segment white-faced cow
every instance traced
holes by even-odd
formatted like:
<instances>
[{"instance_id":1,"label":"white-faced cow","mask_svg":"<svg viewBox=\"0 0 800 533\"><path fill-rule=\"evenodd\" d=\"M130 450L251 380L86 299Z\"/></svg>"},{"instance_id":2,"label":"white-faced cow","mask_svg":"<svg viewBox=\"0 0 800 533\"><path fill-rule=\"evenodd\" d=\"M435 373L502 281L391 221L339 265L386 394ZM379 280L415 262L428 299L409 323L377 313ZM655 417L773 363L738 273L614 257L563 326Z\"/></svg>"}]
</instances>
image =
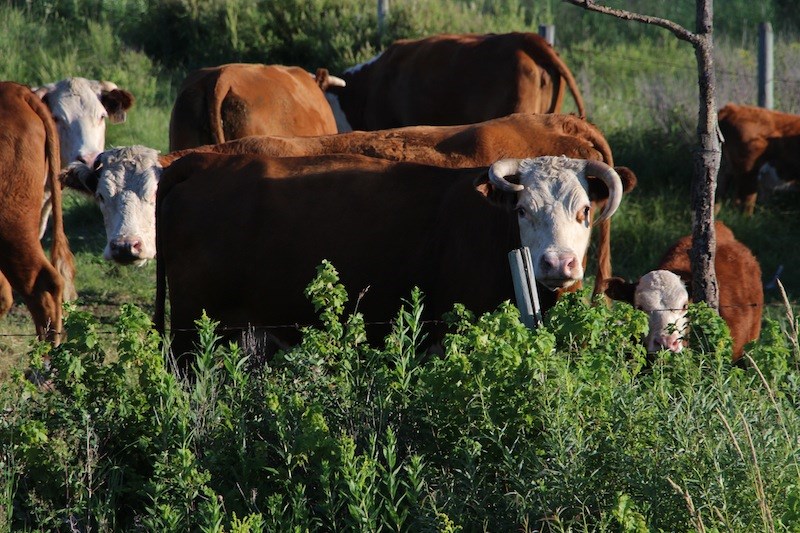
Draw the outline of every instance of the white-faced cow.
<instances>
[{"instance_id":1,"label":"white-faced cow","mask_svg":"<svg viewBox=\"0 0 800 533\"><path fill-rule=\"evenodd\" d=\"M182 84L171 114L169 130L169 150L179 150L209 144L216 144L250 135L302 136L336 134L337 130L335 119L320 84L331 85L331 79L317 81L313 75L301 68L278 65L246 64L227 64L222 66L204 68L190 73Z\"/></svg>"},{"instance_id":2,"label":"white-faced cow","mask_svg":"<svg viewBox=\"0 0 800 533\"><path fill-rule=\"evenodd\" d=\"M475 123L515 113L560 113L566 86L570 89L580 116L585 117L584 103L572 73L548 42L538 35L530 33L509 33L480 35L438 35L418 40L399 40L368 62L350 68L341 77L347 85L330 87L327 93L341 132L353 130L375 130L415 125L453 125Z\"/></svg>"},{"instance_id":3,"label":"white-faced cow","mask_svg":"<svg viewBox=\"0 0 800 533\"><path fill-rule=\"evenodd\" d=\"M189 331L203 310L227 329L309 323L315 320L314 308L302 295L320 261L327 258L336 266L346 287L355 292L370 287L357 307L369 321L387 321L395 316L400 302L416 285L425 292L427 317L439 316L459 301L475 312L486 312L514 295L506 253L522 244L529 247L536 266L543 308L548 309L560 293L579 287L592 224L591 202L608 199L599 219L610 217L617 209L623 194L623 184L614 169L601 162L555 157L500 160L488 168L452 169L349 155L277 158L254 155L227 155L197 152L181 158L164 170L157 192L157 274L156 324L163 332L166 285L169 289L174 352L179 355L191 347ZM274 336L290 342L296 339L287 331L271 330Z\"/></svg>"},{"instance_id":4,"label":"white-faced cow","mask_svg":"<svg viewBox=\"0 0 800 533\"><path fill-rule=\"evenodd\" d=\"M0 82L0 122L2 129L0 140L0 315L4 315L13 303L12 289L20 295L32 315L37 334L42 338L58 343L60 337L63 299L75 297L73 286L74 270L73 258L64 233L61 208L61 188L57 183L59 167L59 146L55 125L47 108L31 91L29 87L11 82ZM52 193L50 197L53 213L53 233L51 261L46 258L39 239L39 214L43 199L42 179L45 175Z\"/></svg>"},{"instance_id":5,"label":"white-faced cow","mask_svg":"<svg viewBox=\"0 0 800 533\"><path fill-rule=\"evenodd\" d=\"M63 168L75 161L92 165L97 155L105 149L105 140L106 118L113 123L120 123L126 121L126 112L134 104L134 96L129 92L118 88L116 84L108 81L98 81L77 77L73 77L32 89L48 107L56 124L60 146L60 166ZM50 210L49 187L45 185L45 195L41 214L40 237L44 235Z\"/></svg>"},{"instance_id":6,"label":"white-faced cow","mask_svg":"<svg viewBox=\"0 0 800 533\"><path fill-rule=\"evenodd\" d=\"M689 253L692 243L691 234L679 239L665 254L659 263L658 269L647 274L634 283L627 283L619 278L610 279L606 291L611 298L629 302L649 314L650 329L645 341L648 351L654 352L663 349L680 352L686 343L688 327L686 313L692 280ZM759 338L764 299L760 265L749 249L735 238L730 229L721 222L715 222L716 244L715 267L719 291L719 313L729 327L733 341L733 353L734 361L741 357L746 343Z\"/></svg>"},{"instance_id":7,"label":"white-faced cow","mask_svg":"<svg viewBox=\"0 0 800 533\"><path fill-rule=\"evenodd\" d=\"M721 192L728 188L735 190L736 200L748 215L753 213L759 189L759 172L766 163L786 182L794 180L800 175L800 116L757 107L728 104L718 112L719 126L724 138L723 149L723 164L720 173L720 186Z\"/></svg>"},{"instance_id":8,"label":"white-faced cow","mask_svg":"<svg viewBox=\"0 0 800 533\"><path fill-rule=\"evenodd\" d=\"M422 126L372 132L352 132L344 134L314 137L285 137L253 136L222 144L175 152L159 157L154 150L142 146L110 150L99 157L97 168L76 163L63 177L65 185L95 195L103 210L108 241L104 257L123 263L136 263L155 257L154 224L154 208L149 199L155 188L163 166L192 151L205 151L233 154L256 154L279 157L349 153L366 155L396 161L403 161L455 168L486 166L502 158L538 157L544 155L565 155L572 158L601 160L613 166L613 156L606 140L598 129L586 121L571 115L538 115L516 114L474 125L432 127ZM611 276L610 243L610 219L605 219L599 223L597 279L605 279ZM635 187L637 177L625 167L617 167L626 193Z\"/></svg>"}]
</instances>

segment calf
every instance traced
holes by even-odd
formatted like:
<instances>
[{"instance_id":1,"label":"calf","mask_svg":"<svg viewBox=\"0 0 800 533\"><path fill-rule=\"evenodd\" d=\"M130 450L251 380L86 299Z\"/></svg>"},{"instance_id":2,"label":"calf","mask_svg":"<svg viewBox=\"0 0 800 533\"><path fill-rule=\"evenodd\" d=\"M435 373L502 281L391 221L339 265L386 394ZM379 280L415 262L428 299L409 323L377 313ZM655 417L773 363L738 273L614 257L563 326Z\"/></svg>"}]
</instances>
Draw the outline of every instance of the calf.
<instances>
[{"instance_id":1,"label":"calf","mask_svg":"<svg viewBox=\"0 0 800 533\"><path fill-rule=\"evenodd\" d=\"M613 299L629 302L649 315L650 329L645 341L648 351L666 349L677 352L681 351L685 343L687 326L686 311L690 295L687 290L692 280L689 254L692 244L691 234L681 238L668 250L659 263L658 269L647 274L634 283L625 283L620 277L609 280L606 294ZM760 265L749 249L735 238L730 229L721 222L715 222L717 244L715 258L715 268L719 290L719 313L729 327L733 341L733 353L734 361L741 357L746 343L759 338L764 299Z\"/></svg>"}]
</instances>

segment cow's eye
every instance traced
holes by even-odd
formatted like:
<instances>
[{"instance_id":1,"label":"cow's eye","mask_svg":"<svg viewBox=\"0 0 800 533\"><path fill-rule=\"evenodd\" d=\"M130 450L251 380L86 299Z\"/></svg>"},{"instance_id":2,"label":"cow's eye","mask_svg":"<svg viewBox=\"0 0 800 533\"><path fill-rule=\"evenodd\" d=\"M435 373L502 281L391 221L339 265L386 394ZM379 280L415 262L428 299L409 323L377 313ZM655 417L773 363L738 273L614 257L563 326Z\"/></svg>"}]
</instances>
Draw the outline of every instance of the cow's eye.
<instances>
[{"instance_id":1,"label":"cow's eye","mask_svg":"<svg viewBox=\"0 0 800 533\"><path fill-rule=\"evenodd\" d=\"M520 218L524 218L526 213L524 208L520 206L515 209L516 212Z\"/></svg>"},{"instance_id":2,"label":"cow's eye","mask_svg":"<svg viewBox=\"0 0 800 533\"><path fill-rule=\"evenodd\" d=\"M687 302L683 304L682 309L683 311L687 311L688 309L688 302Z\"/></svg>"},{"instance_id":3,"label":"cow's eye","mask_svg":"<svg viewBox=\"0 0 800 533\"><path fill-rule=\"evenodd\" d=\"M578 213L577 220L581 223L585 222L589 220L590 212L590 206L587 205L582 208Z\"/></svg>"}]
</instances>

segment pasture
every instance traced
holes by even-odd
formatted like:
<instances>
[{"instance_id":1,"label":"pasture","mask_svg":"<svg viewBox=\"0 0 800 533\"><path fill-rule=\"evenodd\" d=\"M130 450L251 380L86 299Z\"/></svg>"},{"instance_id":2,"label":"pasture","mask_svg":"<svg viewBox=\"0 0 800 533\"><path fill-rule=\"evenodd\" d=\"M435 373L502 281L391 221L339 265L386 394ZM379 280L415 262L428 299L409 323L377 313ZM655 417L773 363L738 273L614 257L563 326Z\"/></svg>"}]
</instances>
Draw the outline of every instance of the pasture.
<instances>
[{"instance_id":1,"label":"pasture","mask_svg":"<svg viewBox=\"0 0 800 533\"><path fill-rule=\"evenodd\" d=\"M249 373L239 350L215 346L207 328L196 383L178 383L165 371L148 330L155 292L155 264L126 268L101 259L105 229L94 201L68 190L64 200L65 228L76 258L78 298L69 325L74 335L53 362L62 371L53 394L34 390L13 377L38 355L29 314L20 301L0 323L0 381L5 382L0 455L0 528L110 530L135 527L153 530L268 531L292 529L446 531L628 531L667 530L794 531L800 523L797 323L792 313L800 309L800 233L792 223L800 212L797 194L776 198L746 218L725 198L719 216L759 259L766 284L781 267L788 303L775 287L766 289L765 328L751 354L759 370L734 368L728 363L720 324L698 307L698 350L663 356L648 366L636 341L646 322L629 307L589 308L586 293L559 306L546 330L530 333L517 324L515 311L503 306L495 313L472 321L462 308L453 313L455 335L441 361L426 361L415 349L423 332L411 306L384 347L361 345L359 319L348 319L360 287L343 288L352 296L343 313L330 312L324 325L308 332L303 344L270 367ZM612 219L613 274L632 279L652 268L669 244L692 229L689 196L697 105L696 70L692 48L655 28L638 28L555 3L505 2L494 10L434 1L396 7L385 39L447 31L536 31L537 17L548 17L557 24L557 49L577 78L589 117L607 136L617 164L633 168L639 184ZM269 14L292 35L260 34L244 0L229 3L221 19L210 2L191 17L178 8L136 8L137 2L53 4L56 8L0 6L0 77L35 84L77 75L114 81L138 97L126 123L107 127L108 146L142 144L167 152L169 111L184 73L200 65L242 60L342 68L371 57L378 41L356 14L371 13L373 2L330 2L342 22L336 27L309 3L281 1L286 17ZM730 11L718 6L717 103L755 103L755 29L745 21L759 17L741 2L731 2ZM800 44L786 17L775 44L776 109L800 114L800 69L795 60ZM115 27L109 18L139 9L140 20L172 24L183 15L193 21L168 55L163 26L145 32L129 19ZM342 294L315 291L323 308L336 309ZM17 44L32 39L42 45L24 55ZM662 14L691 25L685 10ZM299 19L318 23L311 29L294 26ZM332 271L322 271L321 281L337 281ZM780 1L763 10L780 16Z\"/></svg>"}]
</instances>

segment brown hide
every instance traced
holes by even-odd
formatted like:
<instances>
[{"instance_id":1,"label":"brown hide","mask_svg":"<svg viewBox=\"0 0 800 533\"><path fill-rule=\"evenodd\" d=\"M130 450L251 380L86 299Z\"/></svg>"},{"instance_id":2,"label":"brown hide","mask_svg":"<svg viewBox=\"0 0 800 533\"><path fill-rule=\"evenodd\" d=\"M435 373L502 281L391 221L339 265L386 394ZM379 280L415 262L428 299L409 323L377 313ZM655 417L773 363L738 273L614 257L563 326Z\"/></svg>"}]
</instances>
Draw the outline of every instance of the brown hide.
<instances>
[{"instance_id":1,"label":"brown hide","mask_svg":"<svg viewBox=\"0 0 800 533\"><path fill-rule=\"evenodd\" d=\"M719 126L724 138L723 151L723 167L720 173L721 188L727 185L735 191L736 200L748 214L752 214L757 198L759 169L767 162L775 166L784 179L795 179L800 173L800 116L765 109L759 107L728 104L718 112Z\"/></svg>"},{"instance_id":2,"label":"brown hide","mask_svg":"<svg viewBox=\"0 0 800 533\"><path fill-rule=\"evenodd\" d=\"M733 356L735 361L741 357L746 343L759 338L764 299L760 265L749 249L735 238L731 230L721 222L717 221L715 227L717 244L715 258L715 267L719 290L719 313L729 327L733 342ZM689 253L692 245L691 234L677 240L664 255L655 270L668 270L679 276L684 282L691 295L692 278ZM632 304L636 283L628 284L615 277L611 282L607 294L613 299L625 301Z\"/></svg>"},{"instance_id":3,"label":"brown hide","mask_svg":"<svg viewBox=\"0 0 800 533\"><path fill-rule=\"evenodd\" d=\"M328 93L338 96L343 111L354 130L375 130L415 125L451 125L475 123L515 113L557 113L561 111L565 84L569 87L581 116L585 116L584 104L573 75L552 47L540 36L530 33L510 33L478 35L438 35L418 40L397 40L372 61L343 73L346 87L330 87Z\"/></svg>"},{"instance_id":4,"label":"brown hide","mask_svg":"<svg viewBox=\"0 0 800 533\"><path fill-rule=\"evenodd\" d=\"M169 129L170 150L178 150L209 144L215 144L251 135L301 136L335 134L337 130L332 111L322 91L312 75L302 68L277 65L245 64L228 64L198 70L189 74L181 87L172 111Z\"/></svg>"},{"instance_id":5,"label":"brown hide","mask_svg":"<svg viewBox=\"0 0 800 533\"><path fill-rule=\"evenodd\" d=\"M192 323L204 309L225 328L315 323L313 305L302 295L322 258L334 263L353 301L361 290L367 289L357 308L371 322L392 320L403 298L408 298L414 285L426 293L426 318L441 317L457 300L479 314L514 296L506 253L519 246L518 216L494 197L486 181L487 168L453 169L394 162L357 155L334 155L297 158L276 158L195 153L179 159L163 171L157 194L157 287L155 323L163 332L166 289L169 285L174 352L179 355L190 348ZM269 330L276 336L293 343L297 331ZM555 295L540 287L545 310L554 304Z\"/></svg>"},{"instance_id":6,"label":"brown hide","mask_svg":"<svg viewBox=\"0 0 800 533\"><path fill-rule=\"evenodd\" d=\"M520 113L480 123L457 126L415 126L370 132L361 131L317 137L248 137L219 145L203 146L195 150L231 154L259 154L277 157L319 155L339 153L360 154L390 160L427 164L451 168L465 168L489 165L505 157L526 158L548 155L565 155L571 158L600 160L612 166L614 162L610 147L601 131L590 123L573 115L540 115ZM597 241L598 270L596 280L611 278L610 238L610 218L600 223ZM617 167L627 193L636 186L636 177L628 168ZM180 151L162 156L160 160L165 167L188 151ZM603 201L596 207L602 208Z\"/></svg>"},{"instance_id":7,"label":"brown hide","mask_svg":"<svg viewBox=\"0 0 800 533\"><path fill-rule=\"evenodd\" d=\"M60 340L62 315L61 306L64 297L73 295L74 263L63 228L61 204L61 188L57 181L60 159L59 142L54 123L46 105L26 86L10 82L0 82L0 122L3 126L3 133L0 139L0 239L0 314L7 312L11 304L11 288L20 295L31 313L38 335L56 343ZM44 191L42 184L45 177L50 183L53 216L53 235L51 261L46 258L39 239L40 215Z\"/></svg>"}]
</instances>

